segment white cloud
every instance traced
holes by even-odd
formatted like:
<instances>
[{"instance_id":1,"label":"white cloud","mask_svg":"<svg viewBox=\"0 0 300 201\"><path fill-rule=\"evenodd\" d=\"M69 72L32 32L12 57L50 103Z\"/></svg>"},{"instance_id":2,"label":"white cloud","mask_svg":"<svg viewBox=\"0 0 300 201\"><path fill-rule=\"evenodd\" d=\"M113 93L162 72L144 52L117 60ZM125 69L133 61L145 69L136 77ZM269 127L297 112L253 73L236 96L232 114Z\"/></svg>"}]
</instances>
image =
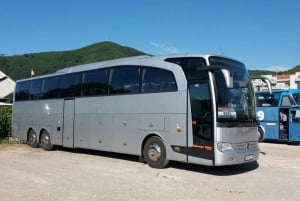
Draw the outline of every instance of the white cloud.
<instances>
[{"instance_id":1,"label":"white cloud","mask_svg":"<svg viewBox=\"0 0 300 201\"><path fill-rule=\"evenodd\" d=\"M157 49L164 51L162 52L173 53L179 53L179 51L176 47L163 44L164 43L154 42L150 42L150 45L156 48L159 48Z\"/></svg>"}]
</instances>

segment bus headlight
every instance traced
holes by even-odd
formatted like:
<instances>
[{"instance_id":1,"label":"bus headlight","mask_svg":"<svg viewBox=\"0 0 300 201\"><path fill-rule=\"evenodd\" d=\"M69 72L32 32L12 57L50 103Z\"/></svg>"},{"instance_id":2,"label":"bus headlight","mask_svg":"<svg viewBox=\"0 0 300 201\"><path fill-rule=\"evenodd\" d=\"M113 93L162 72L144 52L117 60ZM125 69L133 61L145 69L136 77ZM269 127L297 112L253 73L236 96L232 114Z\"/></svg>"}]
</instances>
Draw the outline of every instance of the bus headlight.
<instances>
[{"instance_id":1,"label":"bus headlight","mask_svg":"<svg viewBox=\"0 0 300 201\"><path fill-rule=\"evenodd\" d=\"M224 152L229 150L233 150L233 147L231 143L218 143L217 147L219 151Z\"/></svg>"}]
</instances>

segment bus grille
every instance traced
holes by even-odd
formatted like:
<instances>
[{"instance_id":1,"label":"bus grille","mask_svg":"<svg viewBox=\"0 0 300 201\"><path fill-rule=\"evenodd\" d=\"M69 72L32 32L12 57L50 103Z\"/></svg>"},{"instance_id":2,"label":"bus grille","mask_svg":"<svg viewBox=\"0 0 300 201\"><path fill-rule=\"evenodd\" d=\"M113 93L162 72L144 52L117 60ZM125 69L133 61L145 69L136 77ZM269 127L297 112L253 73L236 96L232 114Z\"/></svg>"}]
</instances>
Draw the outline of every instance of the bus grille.
<instances>
[{"instance_id":1,"label":"bus grille","mask_svg":"<svg viewBox=\"0 0 300 201\"><path fill-rule=\"evenodd\" d=\"M243 143L233 144L235 150L240 152L245 151L253 150L257 149L257 142L247 142Z\"/></svg>"}]
</instances>

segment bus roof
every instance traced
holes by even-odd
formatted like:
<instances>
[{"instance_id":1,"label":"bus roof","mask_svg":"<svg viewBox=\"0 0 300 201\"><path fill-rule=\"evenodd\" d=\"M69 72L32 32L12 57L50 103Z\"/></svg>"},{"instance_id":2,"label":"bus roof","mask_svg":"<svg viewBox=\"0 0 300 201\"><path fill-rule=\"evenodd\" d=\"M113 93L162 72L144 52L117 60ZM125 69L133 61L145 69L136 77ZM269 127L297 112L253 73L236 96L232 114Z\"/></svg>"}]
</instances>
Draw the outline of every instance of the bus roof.
<instances>
[{"instance_id":1,"label":"bus roof","mask_svg":"<svg viewBox=\"0 0 300 201\"><path fill-rule=\"evenodd\" d=\"M184 53L186 54L174 54L164 55L154 56L146 55L129 57L97 62L68 67L58 70L54 73L40 76L38 76L31 78L26 78L18 81L23 81L52 76L71 73L74 72L79 72L87 70L92 70L100 68L104 68L109 67L121 65L140 65L142 64L146 66L149 65L149 66L154 65L157 67L159 67L170 70L177 66L176 64L165 61L167 58L186 57L201 57L207 60L211 56L221 57L224 58L236 61L238 60L219 55L211 54L188 53Z\"/></svg>"}]
</instances>

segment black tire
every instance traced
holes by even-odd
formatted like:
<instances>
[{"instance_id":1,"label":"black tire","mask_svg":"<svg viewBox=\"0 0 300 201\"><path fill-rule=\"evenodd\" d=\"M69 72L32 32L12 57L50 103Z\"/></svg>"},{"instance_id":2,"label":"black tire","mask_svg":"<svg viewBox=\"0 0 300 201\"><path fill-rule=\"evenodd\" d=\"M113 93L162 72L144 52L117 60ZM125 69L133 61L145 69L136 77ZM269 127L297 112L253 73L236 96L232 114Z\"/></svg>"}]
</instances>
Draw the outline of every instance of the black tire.
<instances>
[{"instance_id":1,"label":"black tire","mask_svg":"<svg viewBox=\"0 0 300 201\"><path fill-rule=\"evenodd\" d=\"M40 144L40 145L44 150L49 151L53 150L54 149L54 145L51 142L50 136L48 132L45 130L41 133Z\"/></svg>"},{"instance_id":2,"label":"black tire","mask_svg":"<svg viewBox=\"0 0 300 201\"><path fill-rule=\"evenodd\" d=\"M33 148L37 148L39 147L38 138L36 132L32 129L31 129L28 134L27 144L31 147Z\"/></svg>"},{"instance_id":3,"label":"black tire","mask_svg":"<svg viewBox=\"0 0 300 201\"><path fill-rule=\"evenodd\" d=\"M167 167L169 164L169 160L166 159L166 149L161 139L162 138L160 138L156 136L152 136L154 137L150 137L146 142L143 148L143 157L150 167L159 169Z\"/></svg>"},{"instance_id":4,"label":"black tire","mask_svg":"<svg viewBox=\"0 0 300 201\"><path fill-rule=\"evenodd\" d=\"M264 140L264 132L262 128L260 127L258 127L258 131L257 136L258 134L258 140L259 142L263 142Z\"/></svg>"}]
</instances>

